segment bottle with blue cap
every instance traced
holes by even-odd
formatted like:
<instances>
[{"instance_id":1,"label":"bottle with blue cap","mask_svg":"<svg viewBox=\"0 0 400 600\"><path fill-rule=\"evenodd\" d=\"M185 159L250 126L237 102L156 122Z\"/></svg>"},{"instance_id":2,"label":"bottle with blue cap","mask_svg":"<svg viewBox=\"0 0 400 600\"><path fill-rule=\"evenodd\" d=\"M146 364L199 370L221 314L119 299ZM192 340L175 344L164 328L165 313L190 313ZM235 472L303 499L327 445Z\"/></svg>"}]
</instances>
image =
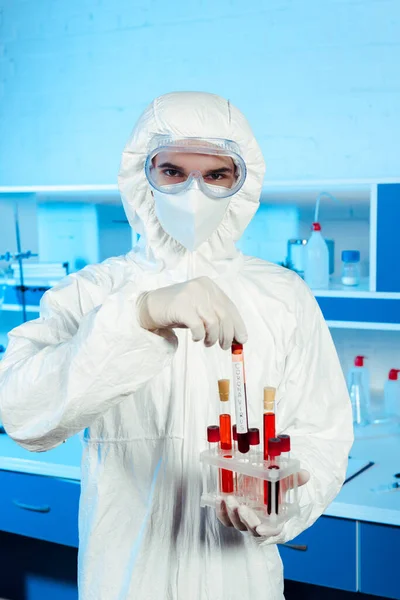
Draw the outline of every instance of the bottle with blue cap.
<instances>
[{"instance_id":1,"label":"bottle with blue cap","mask_svg":"<svg viewBox=\"0 0 400 600\"><path fill-rule=\"evenodd\" d=\"M357 250L344 250L342 253L342 261L343 263L341 280L343 285L350 286L355 286L359 285L360 281L360 252Z\"/></svg>"}]
</instances>

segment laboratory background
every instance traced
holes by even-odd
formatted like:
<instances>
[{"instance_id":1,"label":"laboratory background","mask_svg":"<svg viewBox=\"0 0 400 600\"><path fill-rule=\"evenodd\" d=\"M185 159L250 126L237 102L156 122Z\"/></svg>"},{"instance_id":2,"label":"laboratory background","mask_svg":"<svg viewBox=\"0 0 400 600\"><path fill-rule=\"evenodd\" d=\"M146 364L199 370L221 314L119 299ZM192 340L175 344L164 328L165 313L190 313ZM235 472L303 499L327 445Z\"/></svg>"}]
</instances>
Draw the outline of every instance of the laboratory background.
<instances>
[{"instance_id":1,"label":"laboratory background","mask_svg":"<svg viewBox=\"0 0 400 600\"><path fill-rule=\"evenodd\" d=\"M228 98L246 115L265 156L267 168L259 210L238 244L242 252L294 269L310 284L329 327L348 385L353 407L355 438L344 488L319 520L292 542L279 547L285 570L286 598L400 598L399 564L400 530L400 270L399 233L400 211L400 0L171 0L69 0L0 0L0 351L5 352L8 332L23 322L38 318L40 297L68 273L129 251L139 238L126 221L116 183L122 149L138 116L153 98L170 91L208 91ZM81 444L77 436L50 452L31 454L15 444L2 429L0 436L0 597L9 600L77 600L76 568ZM322 244L327 257L328 271L315 257Z\"/></svg>"}]
</instances>

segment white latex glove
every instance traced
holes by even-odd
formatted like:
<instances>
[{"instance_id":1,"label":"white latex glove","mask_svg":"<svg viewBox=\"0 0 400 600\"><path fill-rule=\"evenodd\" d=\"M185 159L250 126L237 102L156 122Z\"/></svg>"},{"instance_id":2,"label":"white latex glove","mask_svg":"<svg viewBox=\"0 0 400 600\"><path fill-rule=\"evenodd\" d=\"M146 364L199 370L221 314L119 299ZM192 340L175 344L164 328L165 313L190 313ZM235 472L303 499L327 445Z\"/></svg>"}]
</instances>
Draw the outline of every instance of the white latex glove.
<instances>
[{"instance_id":1,"label":"white latex glove","mask_svg":"<svg viewBox=\"0 0 400 600\"><path fill-rule=\"evenodd\" d=\"M157 289L140 295L137 302L138 318L142 327L150 331L167 330L174 328L186 328L191 330L193 341L204 340L205 346L212 346L219 340L220 346L225 350L230 347L234 339L239 343L245 343L247 339L247 332L243 321L235 305L217 285L209 277L201 277L189 281Z\"/></svg>"},{"instance_id":2,"label":"white latex glove","mask_svg":"<svg viewBox=\"0 0 400 600\"><path fill-rule=\"evenodd\" d=\"M277 525L266 523L262 523L256 513L249 507L245 505L240 505L234 496L227 496L226 499L220 499L216 509L216 513L218 518L222 524L228 527L233 527L240 531L247 531L256 537L261 537L266 538L279 535L282 530L284 523ZM302 486L309 480L310 476L307 470L301 470L298 474L298 486ZM293 487L291 476L281 481L281 485L284 491Z\"/></svg>"}]
</instances>

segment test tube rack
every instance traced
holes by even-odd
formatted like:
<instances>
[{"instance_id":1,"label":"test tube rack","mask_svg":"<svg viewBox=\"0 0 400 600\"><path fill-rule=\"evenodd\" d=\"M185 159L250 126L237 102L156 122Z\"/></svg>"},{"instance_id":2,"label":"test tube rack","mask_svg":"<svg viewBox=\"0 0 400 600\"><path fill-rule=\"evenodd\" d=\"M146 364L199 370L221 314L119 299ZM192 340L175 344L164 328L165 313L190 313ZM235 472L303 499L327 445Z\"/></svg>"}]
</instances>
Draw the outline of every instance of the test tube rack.
<instances>
[{"instance_id":1,"label":"test tube rack","mask_svg":"<svg viewBox=\"0 0 400 600\"><path fill-rule=\"evenodd\" d=\"M253 453L251 457L234 450L211 449L203 451L199 457L202 464L202 475L203 487L201 499L201 507L208 506L215 509L219 500L229 495L234 496L238 503L247 505L255 512L262 522L267 522L277 524L285 521L299 513L298 494L298 474L300 470L300 462L294 459L278 458L274 460L275 468L271 468L271 462L264 460L262 451ZM223 493L220 486L220 476L221 470L232 471L237 485L233 493L229 494ZM270 505L264 501L264 482L271 484ZM285 491L287 481L290 476L292 487ZM282 485L282 480L286 480Z\"/></svg>"}]
</instances>

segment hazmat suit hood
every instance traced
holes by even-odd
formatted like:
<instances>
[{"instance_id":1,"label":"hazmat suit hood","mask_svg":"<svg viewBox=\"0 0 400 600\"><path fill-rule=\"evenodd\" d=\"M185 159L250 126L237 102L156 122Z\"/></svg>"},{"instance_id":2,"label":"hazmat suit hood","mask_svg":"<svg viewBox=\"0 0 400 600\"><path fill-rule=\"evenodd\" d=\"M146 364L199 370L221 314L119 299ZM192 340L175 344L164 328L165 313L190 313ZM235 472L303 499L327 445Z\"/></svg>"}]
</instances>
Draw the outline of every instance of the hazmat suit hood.
<instances>
[{"instance_id":1,"label":"hazmat suit hood","mask_svg":"<svg viewBox=\"0 0 400 600\"><path fill-rule=\"evenodd\" d=\"M133 229L141 235L140 246L137 250L146 260L159 261L165 266L174 266L187 255L188 251L178 242L165 232L157 218L154 201L145 173L145 163L154 135L169 135L177 139L191 137L228 139L236 142L247 167L247 176L242 188L231 197L227 210L220 224L207 240L195 251L197 256L208 262L235 258L238 253L234 244L241 236L259 206L259 200L265 169L265 165L262 153L247 121L243 114L227 100L213 94L197 92L177 92L167 94L155 99L145 110L139 119L124 149L118 180L123 203L128 220Z\"/></svg>"}]
</instances>

